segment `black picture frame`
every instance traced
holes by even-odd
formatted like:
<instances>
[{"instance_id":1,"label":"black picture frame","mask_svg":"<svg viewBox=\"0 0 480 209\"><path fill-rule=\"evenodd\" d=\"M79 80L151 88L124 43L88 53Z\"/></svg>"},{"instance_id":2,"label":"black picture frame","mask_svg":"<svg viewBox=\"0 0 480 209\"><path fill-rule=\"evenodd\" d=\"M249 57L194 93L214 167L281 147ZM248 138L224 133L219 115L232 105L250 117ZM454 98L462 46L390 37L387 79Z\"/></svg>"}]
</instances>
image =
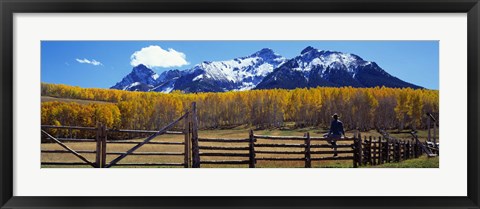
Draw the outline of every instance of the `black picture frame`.
<instances>
[{"instance_id":1,"label":"black picture frame","mask_svg":"<svg viewBox=\"0 0 480 209\"><path fill-rule=\"evenodd\" d=\"M374 208L479 208L479 130L478 122L479 114L478 110L479 90L479 63L480 57L479 48L479 23L480 5L478 0L410 0L406 1L396 0L270 0L142 0L28 0L0 0L1 18L1 52L0 61L1 65L0 104L1 127L0 150L0 202L1 208L160 208ZM15 105L13 101L13 14L18 13L158 13L199 13L203 12L222 13L256 13L260 12L271 13L289 12L296 13L468 13L468 111L468 195L464 197L309 197L29 197L13 196L13 112ZM428 189L419 185L418 189Z\"/></svg>"}]
</instances>

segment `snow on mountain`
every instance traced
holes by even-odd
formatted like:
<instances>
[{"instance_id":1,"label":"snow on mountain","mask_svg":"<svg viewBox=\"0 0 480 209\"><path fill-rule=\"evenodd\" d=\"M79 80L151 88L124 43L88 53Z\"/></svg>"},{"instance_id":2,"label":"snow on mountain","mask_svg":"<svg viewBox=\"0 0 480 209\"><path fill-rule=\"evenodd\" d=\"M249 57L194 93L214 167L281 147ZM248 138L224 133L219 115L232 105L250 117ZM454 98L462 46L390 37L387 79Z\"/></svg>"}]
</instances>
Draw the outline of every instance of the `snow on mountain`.
<instances>
[{"instance_id":1,"label":"snow on mountain","mask_svg":"<svg viewBox=\"0 0 480 209\"><path fill-rule=\"evenodd\" d=\"M216 92L246 90L252 89L267 75L273 71L273 69L282 64L287 60L283 57L275 53L271 49L265 48L249 56L237 58L231 60L210 62L209 60L196 65L192 69L185 70L185 74L175 84L173 88L175 90L180 90L188 92L204 92L211 91Z\"/></svg>"},{"instance_id":2,"label":"snow on mountain","mask_svg":"<svg viewBox=\"0 0 480 209\"><path fill-rule=\"evenodd\" d=\"M158 81L158 85L151 89L149 90L152 91L167 93L170 93L174 88L176 82L180 77L186 73L185 71L175 70L168 70L170 71L165 71L161 73L157 81Z\"/></svg>"},{"instance_id":3,"label":"snow on mountain","mask_svg":"<svg viewBox=\"0 0 480 209\"><path fill-rule=\"evenodd\" d=\"M298 66L292 69L295 70L309 72L313 69L319 67L323 69L322 74L329 68L338 69L342 68L350 73L354 73L354 70L359 66L363 66L371 63L372 62L365 61L357 55L346 53L337 52L331 51L319 50L309 46L303 50L302 49L301 55L293 59L293 62L296 62Z\"/></svg>"},{"instance_id":4,"label":"snow on mountain","mask_svg":"<svg viewBox=\"0 0 480 209\"><path fill-rule=\"evenodd\" d=\"M231 60L210 62L206 61L196 65L193 68L181 71L179 70L172 70L166 71L158 75L152 70L143 65L140 65L133 68L132 72L111 88L134 91L152 91L169 93L174 90L180 90L188 92L216 92L246 90L253 89L266 76L273 71L273 69L284 63L287 59L277 54L270 49L264 48L259 51L254 53L249 56L237 58Z\"/></svg>"},{"instance_id":5,"label":"snow on mountain","mask_svg":"<svg viewBox=\"0 0 480 209\"><path fill-rule=\"evenodd\" d=\"M287 61L273 72L264 78L263 81L256 86L257 89L284 88L290 89L294 88L303 87L329 86L376 87L374 86L422 88L421 87L405 82L389 74L381 68L374 62L366 61L357 55L333 51L319 50L309 46L301 51L300 55Z\"/></svg>"},{"instance_id":6,"label":"snow on mountain","mask_svg":"<svg viewBox=\"0 0 480 209\"><path fill-rule=\"evenodd\" d=\"M203 62L189 71L194 72L202 72L191 81L215 80L220 82L233 83L234 88L228 90L246 90L254 87L267 75L273 71L273 69L282 64L287 59L275 53L270 49L265 48L249 56L238 58L232 60L211 62Z\"/></svg>"},{"instance_id":7,"label":"snow on mountain","mask_svg":"<svg viewBox=\"0 0 480 209\"><path fill-rule=\"evenodd\" d=\"M158 81L159 75L144 65L141 64L133 68L131 73L130 73L122 79L122 80L110 88L115 89L134 91L147 91L157 85L158 85Z\"/></svg>"},{"instance_id":8,"label":"snow on mountain","mask_svg":"<svg viewBox=\"0 0 480 209\"><path fill-rule=\"evenodd\" d=\"M354 54L323 50L319 50L309 46L301 51L300 55L291 59L287 59L266 48L247 56L224 61L205 61L185 70L168 70L159 75L152 70L143 65L139 65L133 68L132 72L111 88L133 91L152 91L168 93L174 90L180 90L186 92L213 92L236 91L255 89L266 89L279 88L290 89L307 87L328 86L341 87L339 86L368 87L382 86L402 88L406 87L417 88L423 88L399 79L391 75L378 66L375 62L367 61Z\"/></svg>"}]
</instances>

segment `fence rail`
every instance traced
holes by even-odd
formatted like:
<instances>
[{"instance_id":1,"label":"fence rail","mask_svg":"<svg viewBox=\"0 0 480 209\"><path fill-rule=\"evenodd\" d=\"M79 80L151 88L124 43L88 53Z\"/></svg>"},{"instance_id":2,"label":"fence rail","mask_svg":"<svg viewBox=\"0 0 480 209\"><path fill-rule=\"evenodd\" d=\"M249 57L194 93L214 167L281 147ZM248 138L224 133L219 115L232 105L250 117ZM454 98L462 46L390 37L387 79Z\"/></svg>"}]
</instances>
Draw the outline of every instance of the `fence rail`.
<instances>
[{"instance_id":1,"label":"fence rail","mask_svg":"<svg viewBox=\"0 0 480 209\"><path fill-rule=\"evenodd\" d=\"M62 165L73 166L80 165L84 165L89 166L90 164L82 162L41 162L41 165L55 165L57 166Z\"/></svg>"},{"instance_id":2,"label":"fence rail","mask_svg":"<svg viewBox=\"0 0 480 209\"><path fill-rule=\"evenodd\" d=\"M251 162L248 160L211 160L209 161L200 161L201 164L217 164L217 165L221 164L225 165L225 164L229 165L234 164L248 164Z\"/></svg>"},{"instance_id":3,"label":"fence rail","mask_svg":"<svg viewBox=\"0 0 480 209\"><path fill-rule=\"evenodd\" d=\"M66 150L41 150L42 153L71 153L70 151ZM78 150L75 152L80 153L91 154L95 154L96 152L97 151L87 150Z\"/></svg>"},{"instance_id":4,"label":"fence rail","mask_svg":"<svg viewBox=\"0 0 480 209\"><path fill-rule=\"evenodd\" d=\"M160 166L175 167L180 166L198 168L202 165L246 165L250 168L256 168L258 161L299 161L304 162L304 168L312 168L312 162L336 160L352 160L353 167L372 165L379 165L384 163L397 162L412 158L416 158L423 154L438 154L438 145L431 142L425 144L421 143L412 131L412 140L398 140L387 136L379 137L363 137L357 132L352 136L334 140L339 144L332 143L332 139L327 137L313 137L307 132L302 136L282 136L260 135L254 134L254 130L250 130L248 138L206 138L198 136L198 123L196 103L192 103L191 109L186 111L183 115L158 131L146 130L110 129L100 123L95 127L62 126L42 125L42 133L61 146L65 150L41 150L42 153L63 154L73 154L84 162L42 162L41 165L87 165L97 168L108 168L114 166L130 166L137 167ZM161 162L129 163L121 161L129 155L142 156L183 156L182 162ZM80 139L55 137L46 131L51 129L69 130L71 135L72 130L95 132L95 139L87 138ZM136 150L145 145L176 146L183 146L183 151L171 152L136 152ZM150 134L146 139L140 140L127 139L117 140L109 138L109 133ZM74 150L63 142L96 142L95 150ZM163 134L178 135L184 135L183 141L151 141L156 137ZM130 144L134 146L126 151L119 152L107 151L107 146L113 144ZM179 124L183 120L183 131L173 131L169 129ZM95 162L90 162L81 154L95 154ZM107 156L114 156L113 161L106 162ZM222 156L223 160L210 160Z\"/></svg>"},{"instance_id":5,"label":"fence rail","mask_svg":"<svg viewBox=\"0 0 480 209\"><path fill-rule=\"evenodd\" d=\"M412 137L412 140L401 140L395 139L388 137L380 137L376 138L372 137L364 137L362 142L360 142L362 147L361 152L361 157L362 157L360 161L361 165L378 165L386 163L394 162L398 162L409 159L413 158L417 158L424 154L429 154L421 147L425 147L425 144L419 141L418 138Z\"/></svg>"},{"instance_id":6,"label":"fence rail","mask_svg":"<svg viewBox=\"0 0 480 209\"><path fill-rule=\"evenodd\" d=\"M249 139L228 139L212 138L198 138L198 141L201 142L215 142L232 143L240 143L249 142Z\"/></svg>"},{"instance_id":7,"label":"fence rail","mask_svg":"<svg viewBox=\"0 0 480 209\"><path fill-rule=\"evenodd\" d=\"M136 167L141 166L184 166L184 163L118 163L114 165L117 166L132 166Z\"/></svg>"},{"instance_id":8,"label":"fence rail","mask_svg":"<svg viewBox=\"0 0 480 209\"><path fill-rule=\"evenodd\" d=\"M230 165L247 165L251 168L257 167L257 162L262 161L297 161L304 162L306 168L311 168L311 161L338 160L357 160L354 156L357 148L353 145L356 139L356 135L350 138L346 137L336 141L345 142L334 147L341 150L321 150L335 148L330 144L325 144L311 143L312 141L317 142L327 142L332 139L324 137L310 137L310 133L305 133L304 136L284 136L256 135L251 129L248 139L232 139L210 138L198 138L198 142L202 143L198 146L200 162L199 166L213 164ZM245 158L241 160L203 160L202 157L220 157L225 158L232 157ZM219 152L211 153L210 150L239 151L249 151L243 153ZM350 156L325 157L316 155L335 154L345 154ZM238 144L238 146L226 146L221 144L232 142ZM211 143L207 146L202 144L205 142ZM273 157L268 155L281 155ZM355 166L360 164L355 161ZM351 144L345 143L346 142L351 142Z\"/></svg>"}]
</instances>

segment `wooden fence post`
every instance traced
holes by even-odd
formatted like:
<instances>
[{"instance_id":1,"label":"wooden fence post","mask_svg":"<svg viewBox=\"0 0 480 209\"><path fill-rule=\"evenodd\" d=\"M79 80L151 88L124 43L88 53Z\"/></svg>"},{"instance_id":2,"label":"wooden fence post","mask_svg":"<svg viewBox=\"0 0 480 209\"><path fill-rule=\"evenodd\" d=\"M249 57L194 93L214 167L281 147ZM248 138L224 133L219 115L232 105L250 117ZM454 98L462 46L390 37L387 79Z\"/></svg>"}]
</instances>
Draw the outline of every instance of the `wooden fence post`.
<instances>
[{"instance_id":1,"label":"wooden fence post","mask_svg":"<svg viewBox=\"0 0 480 209\"><path fill-rule=\"evenodd\" d=\"M363 164L366 165L367 165L368 161L368 155L369 151L367 138L368 137L364 136L364 145L366 145L362 148L364 149L363 152Z\"/></svg>"},{"instance_id":2,"label":"wooden fence post","mask_svg":"<svg viewBox=\"0 0 480 209\"><path fill-rule=\"evenodd\" d=\"M379 164L380 158L379 159L380 155L380 142L377 138L376 143L374 143L374 146L376 150L376 152L374 152L374 164L377 165ZM377 137L373 137L374 142L375 140L375 138Z\"/></svg>"},{"instance_id":3,"label":"wooden fence post","mask_svg":"<svg viewBox=\"0 0 480 209\"><path fill-rule=\"evenodd\" d=\"M406 160L407 158L407 145L406 141L403 141L403 160Z\"/></svg>"},{"instance_id":4,"label":"wooden fence post","mask_svg":"<svg viewBox=\"0 0 480 209\"><path fill-rule=\"evenodd\" d=\"M402 156L403 141L401 140L399 140L398 149L398 162L402 161L403 157L402 158L403 154Z\"/></svg>"},{"instance_id":5,"label":"wooden fence post","mask_svg":"<svg viewBox=\"0 0 480 209\"><path fill-rule=\"evenodd\" d=\"M394 156L395 162L399 162L400 160L399 161L400 151L400 144L398 143L401 143L397 140L396 142L395 140L394 147Z\"/></svg>"},{"instance_id":6,"label":"wooden fence post","mask_svg":"<svg viewBox=\"0 0 480 209\"><path fill-rule=\"evenodd\" d=\"M358 157L358 150L357 152L358 148L357 138L357 134L355 131L353 138L353 143L352 147L353 155L353 167L355 168L357 167Z\"/></svg>"},{"instance_id":7,"label":"wooden fence post","mask_svg":"<svg viewBox=\"0 0 480 209\"><path fill-rule=\"evenodd\" d=\"M185 168L189 168L190 166L190 128L189 117L189 113L187 109L185 112L186 117L184 119L184 159L184 166Z\"/></svg>"},{"instance_id":8,"label":"wooden fence post","mask_svg":"<svg viewBox=\"0 0 480 209\"><path fill-rule=\"evenodd\" d=\"M427 126L428 132L427 141L431 141L431 122L430 124L431 119L428 113L427 114Z\"/></svg>"},{"instance_id":9,"label":"wooden fence post","mask_svg":"<svg viewBox=\"0 0 480 209\"><path fill-rule=\"evenodd\" d=\"M381 136L378 137L379 143L379 149L378 160L379 158L378 164L383 164L383 145Z\"/></svg>"},{"instance_id":10,"label":"wooden fence post","mask_svg":"<svg viewBox=\"0 0 480 209\"><path fill-rule=\"evenodd\" d=\"M380 142L377 138L375 145L376 152L375 153L374 158L374 162L377 166L379 164L380 160ZM375 140L375 138L377 137L373 137L374 142Z\"/></svg>"},{"instance_id":11,"label":"wooden fence post","mask_svg":"<svg viewBox=\"0 0 480 209\"><path fill-rule=\"evenodd\" d=\"M415 145L414 141L412 141L410 142L411 146L411 158L415 158L414 151L415 153L414 146Z\"/></svg>"},{"instance_id":12,"label":"wooden fence post","mask_svg":"<svg viewBox=\"0 0 480 209\"><path fill-rule=\"evenodd\" d=\"M415 158L419 157L418 156L418 146L416 141L412 138L413 145L414 157Z\"/></svg>"},{"instance_id":13,"label":"wooden fence post","mask_svg":"<svg viewBox=\"0 0 480 209\"><path fill-rule=\"evenodd\" d=\"M97 123L96 140L96 149L95 162L95 166L96 168L100 168L103 166L101 165L102 159L101 161L102 153L102 124L98 122Z\"/></svg>"},{"instance_id":14,"label":"wooden fence post","mask_svg":"<svg viewBox=\"0 0 480 209\"><path fill-rule=\"evenodd\" d=\"M254 144L255 140L253 130L250 130L249 135L249 168L255 168L256 161L255 156L256 158Z\"/></svg>"},{"instance_id":15,"label":"wooden fence post","mask_svg":"<svg viewBox=\"0 0 480 209\"><path fill-rule=\"evenodd\" d=\"M305 140L305 168L311 168L311 156L310 149L311 145L310 140L310 136L309 132L308 132L304 134Z\"/></svg>"},{"instance_id":16,"label":"wooden fence post","mask_svg":"<svg viewBox=\"0 0 480 209\"><path fill-rule=\"evenodd\" d=\"M392 154L392 160L393 162L397 162L397 157L398 151L397 153L398 144L398 140L394 140L396 141L393 141L392 146L393 149L391 150L393 151Z\"/></svg>"},{"instance_id":17,"label":"wooden fence post","mask_svg":"<svg viewBox=\"0 0 480 209\"><path fill-rule=\"evenodd\" d=\"M405 143L401 140L400 139L399 150L399 161L403 161L403 153L404 155L403 151L403 147L404 147L403 143Z\"/></svg>"},{"instance_id":18,"label":"wooden fence post","mask_svg":"<svg viewBox=\"0 0 480 209\"><path fill-rule=\"evenodd\" d=\"M414 158L418 157L416 155L416 148L417 150L416 144L414 140L411 141L412 145L412 157Z\"/></svg>"},{"instance_id":19,"label":"wooden fence post","mask_svg":"<svg viewBox=\"0 0 480 209\"><path fill-rule=\"evenodd\" d=\"M403 149L404 145L402 144L404 143L401 139L399 146L399 161L402 161L403 159Z\"/></svg>"},{"instance_id":20,"label":"wooden fence post","mask_svg":"<svg viewBox=\"0 0 480 209\"><path fill-rule=\"evenodd\" d=\"M353 168L357 168L358 155L356 154L358 153L357 150L358 145L357 142L357 135L358 134L354 133L353 140L352 148L353 156Z\"/></svg>"},{"instance_id":21,"label":"wooden fence post","mask_svg":"<svg viewBox=\"0 0 480 209\"><path fill-rule=\"evenodd\" d=\"M419 152L420 146L419 147L417 141L414 140L416 139L412 138L413 143L415 147L415 158L419 157L420 156Z\"/></svg>"},{"instance_id":22,"label":"wooden fence post","mask_svg":"<svg viewBox=\"0 0 480 209\"><path fill-rule=\"evenodd\" d=\"M376 147L375 142L375 138L372 139L371 135L369 138L370 138L371 144L371 157L372 165L375 165L375 157L376 153L375 151Z\"/></svg>"},{"instance_id":23,"label":"wooden fence post","mask_svg":"<svg viewBox=\"0 0 480 209\"><path fill-rule=\"evenodd\" d=\"M104 168L106 164L107 154L107 129L106 125L102 125L102 127L101 134L102 132L101 139L102 146L101 151L101 167Z\"/></svg>"},{"instance_id":24,"label":"wooden fence post","mask_svg":"<svg viewBox=\"0 0 480 209\"><path fill-rule=\"evenodd\" d=\"M386 141L386 157L385 161L388 163L390 163L390 139L387 138Z\"/></svg>"},{"instance_id":25,"label":"wooden fence post","mask_svg":"<svg viewBox=\"0 0 480 209\"><path fill-rule=\"evenodd\" d=\"M407 141L407 152L408 150L407 155L407 159L410 159L411 157L411 145L410 141Z\"/></svg>"},{"instance_id":26,"label":"wooden fence post","mask_svg":"<svg viewBox=\"0 0 480 209\"><path fill-rule=\"evenodd\" d=\"M436 141L437 143L436 134L436 121L433 121L433 142L436 148Z\"/></svg>"},{"instance_id":27,"label":"wooden fence post","mask_svg":"<svg viewBox=\"0 0 480 209\"><path fill-rule=\"evenodd\" d=\"M369 154L368 158L369 158L370 165L374 165L373 156L374 158L374 147L372 147L372 136L369 136L368 147L369 145Z\"/></svg>"},{"instance_id":28,"label":"wooden fence post","mask_svg":"<svg viewBox=\"0 0 480 209\"><path fill-rule=\"evenodd\" d=\"M196 106L196 102L192 102L192 108L191 106L192 115L192 119L191 117L192 123L192 159L193 157L192 166L194 168L200 168L200 157L199 153L198 136L198 122Z\"/></svg>"},{"instance_id":29,"label":"wooden fence post","mask_svg":"<svg viewBox=\"0 0 480 209\"><path fill-rule=\"evenodd\" d=\"M357 150L358 157L357 162L358 160L358 166L361 166L362 164L362 157L363 153L362 140L360 132L358 132L358 136L357 140L358 145Z\"/></svg>"}]
</instances>

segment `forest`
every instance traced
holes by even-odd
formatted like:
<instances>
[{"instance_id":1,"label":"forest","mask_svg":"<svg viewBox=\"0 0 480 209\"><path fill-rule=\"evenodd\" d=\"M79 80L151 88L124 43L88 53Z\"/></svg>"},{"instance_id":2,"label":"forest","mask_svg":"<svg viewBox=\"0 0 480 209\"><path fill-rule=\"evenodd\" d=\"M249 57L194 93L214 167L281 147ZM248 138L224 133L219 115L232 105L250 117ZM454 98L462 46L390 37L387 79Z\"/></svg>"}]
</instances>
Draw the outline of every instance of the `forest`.
<instances>
[{"instance_id":1,"label":"forest","mask_svg":"<svg viewBox=\"0 0 480 209\"><path fill-rule=\"evenodd\" d=\"M244 125L257 129L281 128L287 123L293 123L295 127L306 127L310 126L329 127L332 113L338 113L347 130L355 129L368 130L377 128L386 129L421 129L426 128L426 113L431 113L438 118L439 106L439 90L375 87L377 88L328 87L306 88L290 90L278 89L263 90L233 91L221 93L185 93L177 91L168 94L155 92L134 92L118 90L91 88L84 88L59 84L41 83L41 95L50 97L109 102L107 103L82 103L59 101L42 102L41 109L41 123L45 125L64 125L93 127L98 122L104 123L108 127L122 129L142 129L153 130L161 128L183 114L190 106L193 101L197 102L199 125L200 129L221 129Z\"/></svg>"}]
</instances>

